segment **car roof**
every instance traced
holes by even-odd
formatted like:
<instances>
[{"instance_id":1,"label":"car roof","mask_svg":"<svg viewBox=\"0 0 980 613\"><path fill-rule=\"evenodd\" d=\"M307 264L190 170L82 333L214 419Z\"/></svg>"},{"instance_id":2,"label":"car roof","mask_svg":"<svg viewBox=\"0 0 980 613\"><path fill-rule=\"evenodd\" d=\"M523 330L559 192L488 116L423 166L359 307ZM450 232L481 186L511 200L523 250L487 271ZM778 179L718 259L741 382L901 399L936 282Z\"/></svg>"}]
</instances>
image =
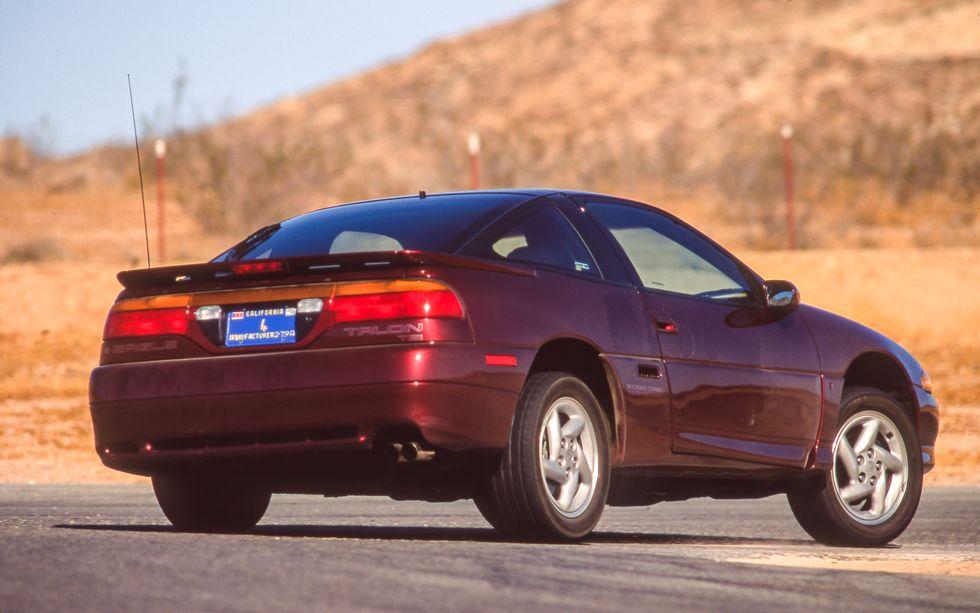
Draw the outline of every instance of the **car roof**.
<instances>
[{"instance_id":1,"label":"car roof","mask_svg":"<svg viewBox=\"0 0 980 613\"><path fill-rule=\"evenodd\" d=\"M530 200L544 196L559 194L571 196L587 196L622 199L606 194L581 190L572 190L556 188L547 188L538 187L534 188L508 188L435 192L430 193L422 190L415 194L408 194L374 198L352 201L325 206L302 213L297 216L322 210L355 204L408 199L419 199L424 192L426 197L433 197L448 196L461 197L481 195L508 195L523 196L527 199L514 206L519 206Z\"/></svg>"},{"instance_id":2,"label":"car roof","mask_svg":"<svg viewBox=\"0 0 980 613\"><path fill-rule=\"evenodd\" d=\"M476 190L469 190L433 193L427 193L427 196L434 196L447 195L464 196L470 194L506 194L523 195L534 198L556 194L587 196L598 196L610 198L615 197L605 194L582 190L575 190L556 188L534 187L532 188L508 188ZM416 196L406 196L409 197L418 197Z\"/></svg>"}]
</instances>

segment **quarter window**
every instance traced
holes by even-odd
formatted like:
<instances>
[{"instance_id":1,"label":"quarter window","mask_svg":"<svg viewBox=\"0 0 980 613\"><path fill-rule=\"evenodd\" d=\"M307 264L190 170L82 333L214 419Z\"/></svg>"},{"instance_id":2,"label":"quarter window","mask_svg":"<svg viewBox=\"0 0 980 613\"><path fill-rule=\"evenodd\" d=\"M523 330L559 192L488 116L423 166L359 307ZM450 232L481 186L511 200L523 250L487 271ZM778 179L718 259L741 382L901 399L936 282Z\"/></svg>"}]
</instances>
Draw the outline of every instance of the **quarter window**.
<instances>
[{"instance_id":1,"label":"quarter window","mask_svg":"<svg viewBox=\"0 0 980 613\"><path fill-rule=\"evenodd\" d=\"M585 275L599 277L599 271L590 253L574 229L558 210L547 206L524 218L499 235L491 239L476 255L487 258L544 265L574 272Z\"/></svg>"},{"instance_id":2,"label":"quarter window","mask_svg":"<svg viewBox=\"0 0 980 613\"><path fill-rule=\"evenodd\" d=\"M719 300L747 300L751 294L751 286L739 269L736 263L698 235L659 213L630 206L601 202L589 203L588 209L610 232L629 258L645 287L687 295Z\"/></svg>"}]
</instances>

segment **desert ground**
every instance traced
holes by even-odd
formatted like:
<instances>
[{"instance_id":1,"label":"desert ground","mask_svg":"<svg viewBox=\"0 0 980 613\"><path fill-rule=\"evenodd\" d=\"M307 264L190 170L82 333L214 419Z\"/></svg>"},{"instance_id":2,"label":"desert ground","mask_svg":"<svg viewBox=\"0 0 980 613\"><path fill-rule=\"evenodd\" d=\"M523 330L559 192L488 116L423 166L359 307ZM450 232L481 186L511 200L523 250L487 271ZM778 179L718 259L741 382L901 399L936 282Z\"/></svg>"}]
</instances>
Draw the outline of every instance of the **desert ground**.
<instances>
[{"instance_id":1,"label":"desert ground","mask_svg":"<svg viewBox=\"0 0 980 613\"><path fill-rule=\"evenodd\" d=\"M0 271L0 482L113 482L138 480L103 468L95 455L87 404L87 378L98 359L100 339L106 311L120 289L114 273L139 264L143 248L141 219L133 210L134 194L54 194L39 200L16 190L2 192L4 248L8 254L27 243L56 252L28 258L7 258ZM804 301L861 321L892 337L915 354L933 378L943 410L942 428L937 451L939 466L927 477L927 484L980 484L980 367L980 266L980 247L945 248L848 249L789 251L738 251L745 261L766 277L792 279L800 288ZM215 255L232 237L203 233L176 207L171 213L173 261L191 261ZM52 235L51 219L58 219L57 234Z\"/></svg>"}]
</instances>

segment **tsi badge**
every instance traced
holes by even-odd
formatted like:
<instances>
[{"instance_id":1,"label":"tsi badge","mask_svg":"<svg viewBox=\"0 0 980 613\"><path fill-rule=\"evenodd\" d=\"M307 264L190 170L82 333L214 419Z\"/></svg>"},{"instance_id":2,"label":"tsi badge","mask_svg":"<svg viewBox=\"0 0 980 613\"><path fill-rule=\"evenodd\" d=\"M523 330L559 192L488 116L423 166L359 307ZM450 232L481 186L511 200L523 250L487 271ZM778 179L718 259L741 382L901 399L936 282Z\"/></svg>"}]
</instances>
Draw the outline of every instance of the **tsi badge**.
<instances>
[{"instance_id":1,"label":"tsi badge","mask_svg":"<svg viewBox=\"0 0 980 613\"><path fill-rule=\"evenodd\" d=\"M405 324L391 324L384 326L375 325L343 328L343 332L349 337L374 336L393 336L402 341L419 341L424 340L422 323L414 324L409 323Z\"/></svg>"}]
</instances>

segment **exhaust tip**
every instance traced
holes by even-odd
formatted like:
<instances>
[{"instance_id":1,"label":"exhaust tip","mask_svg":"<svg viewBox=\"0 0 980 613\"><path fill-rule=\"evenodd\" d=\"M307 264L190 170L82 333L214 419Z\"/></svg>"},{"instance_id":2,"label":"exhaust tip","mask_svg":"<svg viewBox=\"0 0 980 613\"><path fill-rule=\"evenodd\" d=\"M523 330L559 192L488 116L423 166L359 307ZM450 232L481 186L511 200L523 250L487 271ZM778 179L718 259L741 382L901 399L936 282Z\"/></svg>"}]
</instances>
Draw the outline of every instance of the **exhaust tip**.
<instances>
[{"instance_id":1,"label":"exhaust tip","mask_svg":"<svg viewBox=\"0 0 980 613\"><path fill-rule=\"evenodd\" d=\"M409 462L420 461L418 462L429 461L435 458L436 452L435 450L427 449L423 448L421 444L415 441L413 441L403 446L402 451L402 457Z\"/></svg>"},{"instance_id":2,"label":"exhaust tip","mask_svg":"<svg viewBox=\"0 0 980 613\"><path fill-rule=\"evenodd\" d=\"M383 454L388 461L399 463L408 463L432 460L435 456L436 452L433 450L424 449L421 444L416 441L412 441L404 443L389 443L380 447Z\"/></svg>"},{"instance_id":3,"label":"exhaust tip","mask_svg":"<svg viewBox=\"0 0 980 613\"><path fill-rule=\"evenodd\" d=\"M402 446L401 453L402 457L408 462L412 462L418 459L421 448L417 442L412 441Z\"/></svg>"}]
</instances>

